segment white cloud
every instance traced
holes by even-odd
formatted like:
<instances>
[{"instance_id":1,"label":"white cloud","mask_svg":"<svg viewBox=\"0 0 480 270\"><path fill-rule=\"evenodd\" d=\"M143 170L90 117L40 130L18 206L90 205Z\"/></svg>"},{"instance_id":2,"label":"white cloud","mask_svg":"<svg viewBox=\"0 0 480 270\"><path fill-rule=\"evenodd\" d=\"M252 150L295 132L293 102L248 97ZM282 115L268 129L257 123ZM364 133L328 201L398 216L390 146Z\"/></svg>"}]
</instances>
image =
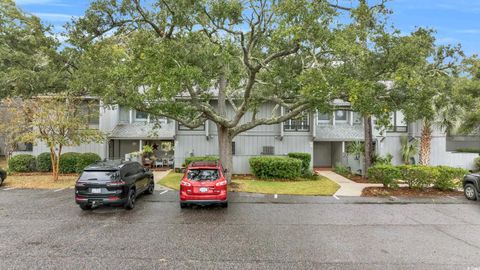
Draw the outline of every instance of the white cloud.
<instances>
[{"instance_id":1,"label":"white cloud","mask_svg":"<svg viewBox=\"0 0 480 270\"><path fill-rule=\"evenodd\" d=\"M457 33L466 34L480 34L480 29L461 29L456 31Z\"/></svg>"},{"instance_id":2,"label":"white cloud","mask_svg":"<svg viewBox=\"0 0 480 270\"><path fill-rule=\"evenodd\" d=\"M57 13L33 13L34 15L39 17L43 20L53 22L64 22L69 21L73 18L79 17L74 15L69 14Z\"/></svg>"},{"instance_id":3,"label":"white cloud","mask_svg":"<svg viewBox=\"0 0 480 270\"><path fill-rule=\"evenodd\" d=\"M15 0L16 4L19 5L43 5L62 6L70 6L66 3L65 3L61 0Z\"/></svg>"}]
</instances>

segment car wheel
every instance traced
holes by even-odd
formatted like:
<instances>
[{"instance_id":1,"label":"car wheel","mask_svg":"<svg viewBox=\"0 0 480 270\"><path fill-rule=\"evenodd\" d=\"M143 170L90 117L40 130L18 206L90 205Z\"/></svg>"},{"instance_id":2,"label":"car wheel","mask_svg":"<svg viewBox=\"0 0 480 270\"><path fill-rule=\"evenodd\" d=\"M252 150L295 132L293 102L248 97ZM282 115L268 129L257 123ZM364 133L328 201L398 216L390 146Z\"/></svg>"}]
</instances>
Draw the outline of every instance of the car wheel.
<instances>
[{"instance_id":1,"label":"car wheel","mask_svg":"<svg viewBox=\"0 0 480 270\"><path fill-rule=\"evenodd\" d=\"M150 195L154 193L154 190L155 186L153 180L152 180L149 185L146 191L145 190L145 194L146 194Z\"/></svg>"},{"instance_id":2,"label":"car wheel","mask_svg":"<svg viewBox=\"0 0 480 270\"><path fill-rule=\"evenodd\" d=\"M180 206L180 208L183 209L187 207L188 205L186 203L182 203L181 201Z\"/></svg>"},{"instance_id":3,"label":"car wheel","mask_svg":"<svg viewBox=\"0 0 480 270\"><path fill-rule=\"evenodd\" d=\"M80 208L85 211L93 209L92 208L92 206L91 205L83 204L78 206L80 207Z\"/></svg>"},{"instance_id":4,"label":"car wheel","mask_svg":"<svg viewBox=\"0 0 480 270\"><path fill-rule=\"evenodd\" d=\"M1 175L0 178L0 187L3 183L3 179Z\"/></svg>"},{"instance_id":5,"label":"car wheel","mask_svg":"<svg viewBox=\"0 0 480 270\"><path fill-rule=\"evenodd\" d=\"M135 190L131 188L128 194L128 199L125 205L125 209L130 210L132 210L134 208L135 202Z\"/></svg>"},{"instance_id":6,"label":"car wheel","mask_svg":"<svg viewBox=\"0 0 480 270\"><path fill-rule=\"evenodd\" d=\"M228 202L225 202L221 204L221 207L224 208L228 208Z\"/></svg>"},{"instance_id":7,"label":"car wheel","mask_svg":"<svg viewBox=\"0 0 480 270\"><path fill-rule=\"evenodd\" d=\"M466 184L464 188L464 193L465 197L469 200L473 200L473 201L477 200L477 193L476 189L473 184Z\"/></svg>"}]
</instances>

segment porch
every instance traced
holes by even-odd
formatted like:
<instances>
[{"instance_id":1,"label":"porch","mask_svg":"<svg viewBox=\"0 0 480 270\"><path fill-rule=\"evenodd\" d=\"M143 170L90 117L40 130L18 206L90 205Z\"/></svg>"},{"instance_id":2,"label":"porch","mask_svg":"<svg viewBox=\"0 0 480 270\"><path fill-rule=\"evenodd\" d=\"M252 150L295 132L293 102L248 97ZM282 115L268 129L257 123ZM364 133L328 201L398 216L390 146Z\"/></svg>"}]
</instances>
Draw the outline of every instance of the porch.
<instances>
[{"instance_id":1,"label":"porch","mask_svg":"<svg viewBox=\"0 0 480 270\"><path fill-rule=\"evenodd\" d=\"M160 139L156 140L148 139L110 139L108 143L108 157L112 160L118 159L131 160L137 160L141 162L145 165L152 168L174 168L174 139ZM145 146L152 146L153 152L150 154L146 154L139 156L132 154L142 152Z\"/></svg>"}]
</instances>

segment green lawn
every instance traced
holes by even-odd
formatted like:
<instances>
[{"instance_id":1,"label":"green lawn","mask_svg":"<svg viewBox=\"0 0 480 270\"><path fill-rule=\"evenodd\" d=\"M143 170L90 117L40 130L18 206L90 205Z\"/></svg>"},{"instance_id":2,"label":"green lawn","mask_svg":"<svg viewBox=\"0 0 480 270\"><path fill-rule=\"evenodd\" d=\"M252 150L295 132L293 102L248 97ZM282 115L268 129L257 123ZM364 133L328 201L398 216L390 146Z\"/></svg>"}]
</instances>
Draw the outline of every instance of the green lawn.
<instances>
[{"instance_id":1,"label":"green lawn","mask_svg":"<svg viewBox=\"0 0 480 270\"><path fill-rule=\"evenodd\" d=\"M248 180L242 179L234 179L229 188L231 191L270 194L307 195L314 195L331 196L339 189L339 185L328 178L322 177L318 180L292 181L291 182L285 181L276 182L274 181ZM158 183L167 187L178 190L180 180L183 174L172 172L158 182Z\"/></svg>"}]
</instances>

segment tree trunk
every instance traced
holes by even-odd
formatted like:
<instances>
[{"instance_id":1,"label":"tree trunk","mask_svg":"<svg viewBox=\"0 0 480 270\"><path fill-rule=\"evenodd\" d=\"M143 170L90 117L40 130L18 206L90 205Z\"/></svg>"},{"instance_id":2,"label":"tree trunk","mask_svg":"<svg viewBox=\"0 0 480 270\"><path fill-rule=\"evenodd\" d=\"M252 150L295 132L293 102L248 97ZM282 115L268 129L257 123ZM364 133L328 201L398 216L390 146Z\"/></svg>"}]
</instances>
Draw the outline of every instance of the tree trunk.
<instances>
[{"instance_id":1,"label":"tree trunk","mask_svg":"<svg viewBox=\"0 0 480 270\"><path fill-rule=\"evenodd\" d=\"M219 153L220 161L225 171L224 175L225 175L228 183L231 183L233 166L232 151L232 140L233 138L230 133L228 129L217 124L218 135Z\"/></svg>"},{"instance_id":2,"label":"tree trunk","mask_svg":"<svg viewBox=\"0 0 480 270\"><path fill-rule=\"evenodd\" d=\"M62 151L62 147L61 145L59 146L58 155L55 151L55 147L54 146L50 146L50 153L52 168L52 174L54 182L59 180L59 172L60 156Z\"/></svg>"},{"instance_id":3,"label":"tree trunk","mask_svg":"<svg viewBox=\"0 0 480 270\"><path fill-rule=\"evenodd\" d=\"M364 116L364 147L364 159L363 174L366 178L367 176L367 172L372 163L373 147L373 143L372 124L372 120L371 116Z\"/></svg>"},{"instance_id":4,"label":"tree trunk","mask_svg":"<svg viewBox=\"0 0 480 270\"><path fill-rule=\"evenodd\" d=\"M421 137L419 157L419 161L420 165L429 165L430 159L431 146L432 134L432 125L430 120L424 119L423 122Z\"/></svg>"},{"instance_id":5,"label":"tree trunk","mask_svg":"<svg viewBox=\"0 0 480 270\"><path fill-rule=\"evenodd\" d=\"M219 151L219 155L221 163L225 171L224 174L226 178L228 183L231 183L233 165L232 156L232 141L233 137L229 129L218 124L217 125L218 139ZM218 99L218 112L222 117L226 117L226 110L227 112L226 103L226 87L227 83L226 79L225 74L220 74L218 85L219 90Z\"/></svg>"}]
</instances>

